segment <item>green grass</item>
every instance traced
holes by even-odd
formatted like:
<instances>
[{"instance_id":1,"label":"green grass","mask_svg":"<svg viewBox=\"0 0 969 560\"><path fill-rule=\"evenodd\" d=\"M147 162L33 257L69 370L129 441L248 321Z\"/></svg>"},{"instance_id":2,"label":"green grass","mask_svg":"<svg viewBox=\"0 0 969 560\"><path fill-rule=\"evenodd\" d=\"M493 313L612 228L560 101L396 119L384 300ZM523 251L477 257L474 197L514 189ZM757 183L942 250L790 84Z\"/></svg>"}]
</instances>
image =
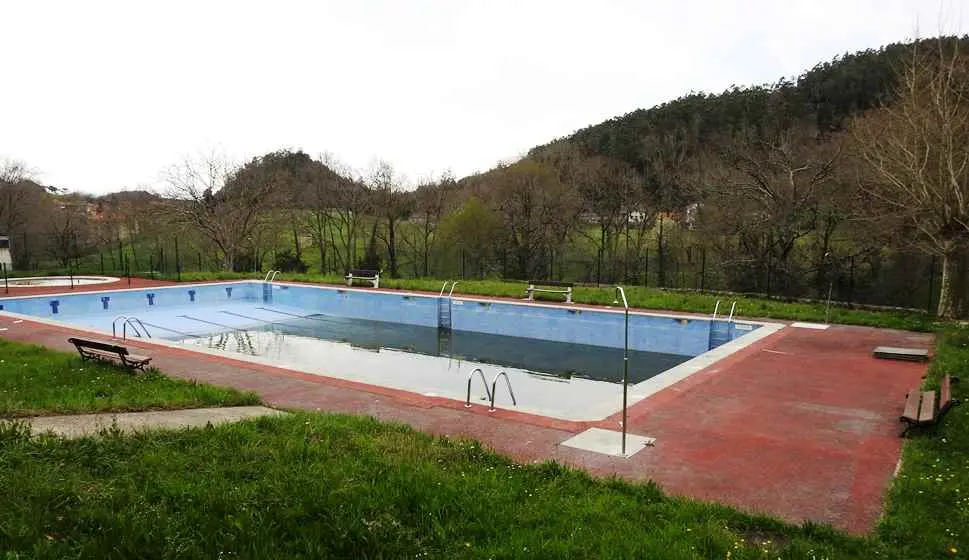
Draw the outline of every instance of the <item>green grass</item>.
<instances>
[{"instance_id":1,"label":"green grass","mask_svg":"<svg viewBox=\"0 0 969 560\"><path fill-rule=\"evenodd\" d=\"M903 468L891 487L886 514L877 531L878 539L896 551L901 558L943 558L953 556L964 558L969 555L969 404L952 407L939 425L917 431L906 443L903 454ZM953 385L953 396L964 401L969 397L969 328L950 327L942 333L925 386L935 389L944 374L960 376L962 381Z\"/></svg>"},{"instance_id":2,"label":"green grass","mask_svg":"<svg viewBox=\"0 0 969 560\"><path fill-rule=\"evenodd\" d=\"M938 329L940 325L933 316L922 312L877 310L832 306L827 313L824 304L735 296L664 290L632 286L625 288L630 307L711 314L717 301L721 300L721 313L728 313L731 302L737 301L736 315L746 317L818 322L828 321L832 323L929 332ZM525 283L494 280L459 281L454 294L508 297L521 298L524 292ZM416 290L439 292L444 281L437 279L401 279L381 278L381 288ZM614 288L578 286L574 292L574 301L578 303L611 305L615 296ZM255 273L182 273L182 281L236 280L241 279L262 279L264 275ZM313 274L287 274L280 275L277 279L334 284L343 284L343 278L338 276ZM174 279L174 275L166 275L165 279Z\"/></svg>"},{"instance_id":3,"label":"green grass","mask_svg":"<svg viewBox=\"0 0 969 560\"><path fill-rule=\"evenodd\" d=\"M725 507L666 497L653 484L637 485L611 480L598 480L554 464L519 466L468 441L433 438L407 428L355 417L312 413L213 428L78 440L30 439L15 426L0 431L0 548L35 558L229 557L384 558L812 558L868 558L873 544L817 526L793 527L765 518L747 516Z\"/></svg>"},{"instance_id":4,"label":"green grass","mask_svg":"<svg viewBox=\"0 0 969 560\"><path fill-rule=\"evenodd\" d=\"M256 404L260 400L254 394L173 379L152 371L136 375L124 369L108 364L81 361L76 355L8 341L0 338L0 418L38 415L107 412Z\"/></svg>"}]
</instances>

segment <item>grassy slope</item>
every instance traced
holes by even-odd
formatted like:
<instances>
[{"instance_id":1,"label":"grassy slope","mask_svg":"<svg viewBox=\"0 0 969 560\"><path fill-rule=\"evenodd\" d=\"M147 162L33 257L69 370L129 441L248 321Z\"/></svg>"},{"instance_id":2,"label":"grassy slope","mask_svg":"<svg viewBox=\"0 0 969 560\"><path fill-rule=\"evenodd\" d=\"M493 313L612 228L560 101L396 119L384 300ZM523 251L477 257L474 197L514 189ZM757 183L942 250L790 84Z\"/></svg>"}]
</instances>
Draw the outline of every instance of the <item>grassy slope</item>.
<instances>
[{"instance_id":1,"label":"grassy slope","mask_svg":"<svg viewBox=\"0 0 969 560\"><path fill-rule=\"evenodd\" d=\"M171 379L154 372L135 375L116 366L82 361L74 355L8 341L0 338L0 418L48 414L58 414L236 405L258 403L258 397L233 390Z\"/></svg>"},{"instance_id":2,"label":"grassy slope","mask_svg":"<svg viewBox=\"0 0 969 560\"><path fill-rule=\"evenodd\" d=\"M210 429L72 441L26 438L14 428L0 432L0 548L43 558L217 557L464 558L544 557L549 558L811 558L867 558L872 544L813 526L794 528L768 519L751 517L723 507L666 497L654 486L595 479L553 464L520 466L480 448L477 443L434 438L397 426L354 417L300 413L285 419L270 419Z\"/></svg>"},{"instance_id":3,"label":"grassy slope","mask_svg":"<svg viewBox=\"0 0 969 560\"><path fill-rule=\"evenodd\" d=\"M877 531L877 537L897 552L901 558L937 558L969 556L969 402L951 409L939 425L917 431L906 444L903 453L903 467L890 492L886 514ZM969 397L969 329L951 327L942 334L925 386L935 388L943 375L950 374L961 377L962 381L953 385L953 396L964 401Z\"/></svg>"}]
</instances>

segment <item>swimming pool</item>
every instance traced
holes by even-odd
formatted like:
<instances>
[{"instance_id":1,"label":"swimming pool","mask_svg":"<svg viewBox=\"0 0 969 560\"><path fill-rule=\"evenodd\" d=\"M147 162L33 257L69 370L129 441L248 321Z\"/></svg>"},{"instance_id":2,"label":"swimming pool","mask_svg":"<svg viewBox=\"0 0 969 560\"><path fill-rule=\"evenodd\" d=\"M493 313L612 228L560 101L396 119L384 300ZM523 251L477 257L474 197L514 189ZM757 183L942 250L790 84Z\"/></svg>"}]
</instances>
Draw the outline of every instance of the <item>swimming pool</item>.
<instances>
[{"instance_id":1,"label":"swimming pool","mask_svg":"<svg viewBox=\"0 0 969 560\"><path fill-rule=\"evenodd\" d=\"M429 395L465 400L469 373L479 367L490 385L500 371L505 371L518 403L514 406L503 382L498 388L495 406L572 420L597 420L616 412L620 404L624 318L621 310L436 296L410 293L253 281L232 282L0 299L0 311L98 332L150 336L151 341L271 365ZM773 324L636 312L629 314L630 398L634 403L781 327ZM472 403L485 402L489 389L476 377L473 381ZM126 325L123 317L138 318Z\"/></svg>"}]
</instances>

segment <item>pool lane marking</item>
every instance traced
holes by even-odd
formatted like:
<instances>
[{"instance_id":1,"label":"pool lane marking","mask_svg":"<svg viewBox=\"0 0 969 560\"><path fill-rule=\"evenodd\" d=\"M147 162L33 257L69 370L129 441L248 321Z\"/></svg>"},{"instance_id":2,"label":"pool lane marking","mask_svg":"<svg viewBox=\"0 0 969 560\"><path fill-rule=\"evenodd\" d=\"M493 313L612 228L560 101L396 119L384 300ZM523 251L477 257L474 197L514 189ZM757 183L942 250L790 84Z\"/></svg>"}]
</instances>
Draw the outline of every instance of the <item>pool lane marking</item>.
<instances>
[{"instance_id":1,"label":"pool lane marking","mask_svg":"<svg viewBox=\"0 0 969 560\"><path fill-rule=\"evenodd\" d=\"M333 320L329 316L322 314L316 314L302 315L290 313L268 308L262 307L257 307L257 309L263 310L288 316L301 319L308 319L320 321L328 321Z\"/></svg>"},{"instance_id":2,"label":"pool lane marking","mask_svg":"<svg viewBox=\"0 0 969 560\"><path fill-rule=\"evenodd\" d=\"M187 315L180 315L180 317L216 326L234 331L245 331L242 329L235 327L197 318Z\"/></svg>"},{"instance_id":3,"label":"pool lane marking","mask_svg":"<svg viewBox=\"0 0 969 560\"><path fill-rule=\"evenodd\" d=\"M195 335L183 332L173 329L150 323L146 322L141 322L145 325L154 328L164 330L183 336L194 338L201 338L201 335Z\"/></svg>"}]
</instances>

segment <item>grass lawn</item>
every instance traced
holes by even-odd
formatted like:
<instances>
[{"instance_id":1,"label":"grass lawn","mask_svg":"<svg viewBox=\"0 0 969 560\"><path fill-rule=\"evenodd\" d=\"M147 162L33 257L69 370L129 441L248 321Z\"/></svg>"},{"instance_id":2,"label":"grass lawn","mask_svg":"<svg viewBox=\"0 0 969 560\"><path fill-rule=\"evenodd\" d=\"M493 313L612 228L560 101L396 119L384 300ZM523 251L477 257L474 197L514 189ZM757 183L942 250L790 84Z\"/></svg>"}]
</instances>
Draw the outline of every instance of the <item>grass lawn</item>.
<instances>
[{"instance_id":1,"label":"grass lawn","mask_svg":"<svg viewBox=\"0 0 969 560\"><path fill-rule=\"evenodd\" d=\"M933 316L921 312L870 310L834 306L826 313L824 304L688 292L670 291L629 285L625 290L630 307L712 314L717 301L721 300L721 312L725 314L729 312L731 302L737 301L736 316L819 322L827 320L833 323L900 329L926 332L937 329L939 325ZM454 293L459 294L521 298L524 294L525 284L521 282L494 280L468 280L459 282ZM437 292L441 289L443 279L403 279L381 278L381 289L401 289ZM615 296L615 288L578 286L574 291L574 301L578 303L611 305ZM196 281L262 279L262 274L246 273L206 272L202 273L182 273L182 281ZM338 276L286 273L276 279L333 284L343 284L343 278ZM561 297L556 298L537 293L537 297L561 301ZM173 281L176 276L169 274L155 276Z\"/></svg>"},{"instance_id":2,"label":"grass lawn","mask_svg":"<svg viewBox=\"0 0 969 560\"><path fill-rule=\"evenodd\" d=\"M229 557L386 558L498 558L521 557L566 558L870 558L872 543L816 526L792 527L770 519L750 517L725 507L666 497L654 486L595 479L553 464L521 466L483 449L475 442L434 438L403 427L342 415L300 414L214 428L79 440L31 439L13 425L0 431L0 549L38 558Z\"/></svg>"},{"instance_id":3,"label":"grass lawn","mask_svg":"<svg viewBox=\"0 0 969 560\"><path fill-rule=\"evenodd\" d=\"M112 365L81 361L76 354L52 351L41 347L13 342L0 338L0 418L40 415L127 411L255 404L259 402L257 395L169 378L154 371L136 374Z\"/></svg>"}]
</instances>

